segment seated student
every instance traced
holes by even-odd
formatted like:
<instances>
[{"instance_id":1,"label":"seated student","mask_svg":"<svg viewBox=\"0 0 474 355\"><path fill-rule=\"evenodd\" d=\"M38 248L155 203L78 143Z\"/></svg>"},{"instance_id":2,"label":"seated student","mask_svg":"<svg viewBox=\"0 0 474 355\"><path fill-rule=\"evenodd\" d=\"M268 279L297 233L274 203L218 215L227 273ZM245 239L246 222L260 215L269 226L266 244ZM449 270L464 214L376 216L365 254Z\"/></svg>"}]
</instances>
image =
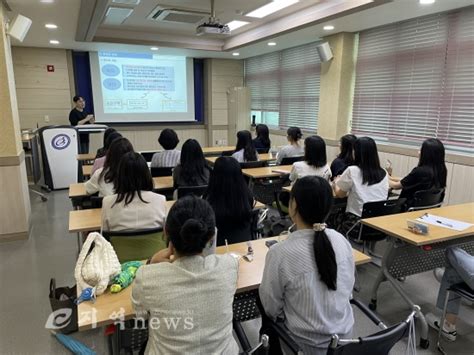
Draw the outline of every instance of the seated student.
<instances>
[{"instance_id":1,"label":"seated student","mask_svg":"<svg viewBox=\"0 0 474 355\"><path fill-rule=\"evenodd\" d=\"M347 205L344 219L339 227L340 233L345 233L361 216L364 203L385 200L388 198L388 174L380 165L379 158L375 141L369 137L362 137L357 139L354 145L354 165L348 167L340 177L334 180L334 193L337 198L347 197Z\"/></svg>"},{"instance_id":2,"label":"seated student","mask_svg":"<svg viewBox=\"0 0 474 355\"><path fill-rule=\"evenodd\" d=\"M413 169L409 174L402 179L389 176L389 184L392 189L401 189L400 198L407 198L407 206L410 206L416 192L433 188L446 188L447 170L445 163L445 151L443 143L439 140L431 137L423 142L419 156L418 166Z\"/></svg>"},{"instance_id":3,"label":"seated student","mask_svg":"<svg viewBox=\"0 0 474 355\"><path fill-rule=\"evenodd\" d=\"M305 148L304 161L294 162L289 178L293 182L300 178L310 175L320 176L329 181L331 177L331 171L327 163L326 147L325 142L320 136L315 135L305 138Z\"/></svg>"},{"instance_id":4,"label":"seated student","mask_svg":"<svg viewBox=\"0 0 474 355\"><path fill-rule=\"evenodd\" d=\"M103 168L100 168L94 172L89 180L85 184L85 188L88 195L94 194L98 192L100 196L106 196L114 194L114 183L117 176L119 163L123 155L129 152L133 152L133 147L127 138L119 138L113 141L106 155L106 159Z\"/></svg>"},{"instance_id":5,"label":"seated student","mask_svg":"<svg viewBox=\"0 0 474 355\"><path fill-rule=\"evenodd\" d=\"M242 130L237 133L237 142L235 151L231 156L240 163L247 162L258 161L258 155L252 141L251 133L246 130Z\"/></svg>"},{"instance_id":6,"label":"seated student","mask_svg":"<svg viewBox=\"0 0 474 355\"><path fill-rule=\"evenodd\" d=\"M103 147L102 147L97 150L95 159L105 156L106 154L107 149L105 148L107 139L107 137L112 133L117 131L113 128L109 127L104 131L103 138Z\"/></svg>"},{"instance_id":7,"label":"seated student","mask_svg":"<svg viewBox=\"0 0 474 355\"><path fill-rule=\"evenodd\" d=\"M110 147L111 144L115 139L122 138L121 134L115 131L109 134L103 148L105 151L103 156L95 159L93 165L91 174L94 174L95 171L104 166L105 161L107 152Z\"/></svg>"},{"instance_id":8,"label":"seated student","mask_svg":"<svg viewBox=\"0 0 474 355\"><path fill-rule=\"evenodd\" d=\"M211 171L207 164L201 147L197 140L193 139L189 139L183 144L181 152L180 162L173 171L173 185L175 189L185 186L202 186L208 184Z\"/></svg>"},{"instance_id":9,"label":"seated student","mask_svg":"<svg viewBox=\"0 0 474 355\"><path fill-rule=\"evenodd\" d=\"M287 131L287 139L290 144L285 146L281 148L277 155L276 162L277 165L281 164L282 159L288 157L298 157L304 155L304 147L300 146L299 142L303 135L299 127L290 127Z\"/></svg>"},{"instance_id":10,"label":"seated student","mask_svg":"<svg viewBox=\"0 0 474 355\"><path fill-rule=\"evenodd\" d=\"M253 141L255 147L258 153L259 152L263 152L267 153L269 150L271 146L271 142L269 136L269 130L267 125L263 124L258 124L256 127L256 137Z\"/></svg>"},{"instance_id":11,"label":"seated student","mask_svg":"<svg viewBox=\"0 0 474 355\"><path fill-rule=\"evenodd\" d=\"M166 212L166 197L153 192L153 182L150 171L144 158L139 153L133 152L128 152L121 158L115 182L115 194L104 197L102 205L102 229L108 231L118 231L148 229L162 227Z\"/></svg>"},{"instance_id":12,"label":"seated student","mask_svg":"<svg viewBox=\"0 0 474 355\"><path fill-rule=\"evenodd\" d=\"M354 319L350 300L355 280L354 274L355 268L351 245L344 236L332 229L326 228L325 219L332 206L332 190L327 180L317 176L307 176L297 180L291 191L289 214L296 227L296 231L290 234L286 240L271 247L267 253L262 280L259 290L262 312L262 331L270 336L270 354L279 354L279 344L273 339L279 339L268 331L268 318L274 321L284 318L284 325L305 354L326 354L331 335L336 334L342 337L351 337Z\"/></svg>"},{"instance_id":13,"label":"seated student","mask_svg":"<svg viewBox=\"0 0 474 355\"><path fill-rule=\"evenodd\" d=\"M151 163L151 167L175 167L179 163L180 155L180 151L175 149L179 142L178 136L174 130L166 128L160 134L158 141L161 146L166 150L158 152L153 155Z\"/></svg>"},{"instance_id":14,"label":"seated student","mask_svg":"<svg viewBox=\"0 0 474 355\"><path fill-rule=\"evenodd\" d=\"M217 239L217 246L224 245L226 238L229 244L236 243L249 240L251 236L251 217L254 201L243 175L239 164L233 157L219 157L216 161L209 182L207 192L204 197L211 204L216 216L216 224L218 232Z\"/></svg>"},{"instance_id":15,"label":"seated student","mask_svg":"<svg viewBox=\"0 0 474 355\"><path fill-rule=\"evenodd\" d=\"M335 158L331 164L331 170L333 178L334 178L340 175L345 171L347 167L354 164L353 151L353 145L357 138L354 134L346 134L340 138L340 151L339 155Z\"/></svg>"},{"instance_id":16,"label":"seated student","mask_svg":"<svg viewBox=\"0 0 474 355\"><path fill-rule=\"evenodd\" d=\"M458 247L451 247L446 250L446 260L447 264L441 282L436 305L438 309L443 310L447 295L447 289L457 283L464 283L474 291L474 256L470 255L464 250ZM457 336L456 325L461 302L461 298L455 294L451 293L447 303L445 319L443 324L442 333L443 337L450 341L455 341ZM440 319L431 313L427 313L426 318L429 325L439 332L440 326Z\"/></svg>"},{"instance_id":17,"label":"seated student","mask_svg":"<svg viewBox=\"0 0 474 355\"><path fill-rule=\"evenodd\" d=\"M233 336L232 320L233 316L233 301L237 283L238 271L238 261L228 254L220 255L212 254L204 257L203 250L211 241L215 232L215 222L213 210L206 201L193 196L186 196L179 200L172 206L166 219L165 231L169 242L169 247L160 251L154 255L149 264L138 269L132 292L132 302L137 316L148 318L149 334L145 354L226 354L235 355L239 353L239 348ZM165 322L171 319L177 320L177 327L167 327Z\"/></svg>"}]
</instances>

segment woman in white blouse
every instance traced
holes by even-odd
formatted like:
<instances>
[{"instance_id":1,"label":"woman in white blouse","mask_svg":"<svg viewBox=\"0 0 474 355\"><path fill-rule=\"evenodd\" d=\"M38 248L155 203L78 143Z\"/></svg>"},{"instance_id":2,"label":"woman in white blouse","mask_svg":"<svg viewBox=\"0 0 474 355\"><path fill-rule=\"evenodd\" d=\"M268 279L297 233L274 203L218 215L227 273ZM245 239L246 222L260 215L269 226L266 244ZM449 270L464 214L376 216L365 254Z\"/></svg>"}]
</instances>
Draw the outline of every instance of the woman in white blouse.
<instances>
[{"instance_id":1,"label":"woman in white blouse","mask_svg":"<svg viewBox=\"0 0 474 355\"><path fill-rule=\"evenodd\" d=\"M283 324L305 354L326 354L331 335L336 334L342 337L350 337L354 321L350 300L354 283L354 262L351 245L341 234L334 230L326 228L325 219L332 205L332 190L327 180L317 176L307 176L297 180L292 189L289 207L289 215L296 226L296 231L290 234L286 240L271 247L267 253L262 281L259 290L259 295L264 311L262 315L262 332L269 334L271 343L270 354L278 354L279 344L271 339L279 339L269 332L268 318L274 321L283 320Z\"/></svg>"},{"instance_id":2,"label":"woman in white blouse","mask_svg":"<svg viewBox=\"0 0 474 355\"><path fill-rule=\"evenodd\" d=\"M361 137L356 140L354 144L354 165L348 167L341 176L334 180L334 192L335 196L341 198L347 196L347 202L346 213L344 217L343 222L338 229L344 234L361 216L364 203L386 200L388 197L389 185L388 174L380 165L376 143L371 137Z\"/></svg>"},{"instance_id":3,"label":"woman in white blouse","mask_svg":"<svg viewBox=\"0 0 474 355\"><path fill-rule=\"evenodd\" d=\"M310 175L319 176L328 181L330 180L332 175L330 168L327 163L326 147L325 142L320 136L315 135L305 138L305 148L304 161L294 162L289 178L293 182L300 178Z\"/></svg>"},{"instance_id":4,"label":"woman in white blouse","mask_svg":"<svg viewBox=\"0 0 474 355\"><path fill-rule=\"evenodd\" d=\"M148 318L149 335L145 353L174 355L189 354L222 354L235 355L239 353L239 348L233 336L232 320L233 316L233 301L237 285L238 269L238 260L229 254L219 255L213 254L205 256L202 251L211 244L215 233L215 222L214 213L208 202L194 196L187 196L178 200L171 208L166 220L165 232L169 240L169 247L160 251L154 255L149 264L138 269L132 292L132 302L137 316Z\"/></svg>"},{"instance_id":5,"label":"woman in white blouse","mask_svg":"<svg viewBox=\"0 0 474 355\"><path fill-rule=\"evenodd\" d=\"M117 176L118 166L123 155L129 152L133 152L133 147L127 138L119 138L114 140L106 154L106 159L103 167L96 170L85 184L85 188L88 195L94 194L98 192L100 196L106 196L114 194L114 182Z\"/></svg>"},{"instance_id":6,"label":"woman in white blouse","mask_svg":"<svg viewBox=\"0 0 474 355\"><path fill-rule=\"evenodd\" d=\"M237 133L237 142L235 151L231 156L240 163L256 161L260 160L259 159L258 154L256 150L253 142L252 137L250 132L246 130L242 130Z\"/></svg>"},{"instance_id":7,"label":"woman in white blouse","mask_svg":"<svg viewBox=\"0 0 474 355\"><path fill-rule=\"evenodd\" d=\"M116 194L104 197L102 207L102 229L108 231L119 231L148 229L162 227L166 212L166 197L153 192L153 181L149 169L145 160L139 153L133 152L129 152L124 155L120 161L115 187Z\"/></svg>"},{"instance_id":8,"label":"woman in white blouse","mask_svg":"<svg viewBox=\"0 0 474 355\"><path fill-rule=\"evenodd\" d=\"M303 135L300 128L296 127L289 127L287 130L287 139L289 144L282 147L279 151L277 155L276 162L277 166L281 164L283 158L292 157L299 157L304 155L304 149L299 143Z\"/></svg>"}]
</instances>

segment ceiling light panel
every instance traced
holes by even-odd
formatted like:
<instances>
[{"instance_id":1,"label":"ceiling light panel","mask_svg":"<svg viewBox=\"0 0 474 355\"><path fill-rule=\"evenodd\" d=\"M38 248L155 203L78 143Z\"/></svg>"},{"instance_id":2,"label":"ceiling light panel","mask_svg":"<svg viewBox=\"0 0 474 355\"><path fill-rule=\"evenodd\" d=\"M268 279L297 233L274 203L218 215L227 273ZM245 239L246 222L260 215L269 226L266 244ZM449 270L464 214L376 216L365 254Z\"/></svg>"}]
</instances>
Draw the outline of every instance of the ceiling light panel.
<instances>
[{"instance_id":1,"label":"ceiling light panel","mask_svg":"<svg viewBox=\"0 0 474 355\"><path fill-rule=\"evenodd\" d=\"M263 18L271 14L281 10L298 2L300 1L298 0L275 0L246 14L245 16L257 18Z\"/></svg>"},{"instance_id":2,"label":"ceiling light panel","mask_svg":"<svg viewBox=\"0 0 474 355\"><path fill-rule=\"evenodd\" d=\"M248 24L249 24L249 22L243 21L234 20L228 23L227 24L227 25L231 31L239 28Z\"/></svg>"},{"instance_id":3,"label":"ceiling light panel","mask_svg":"<svg viewBox=\"0 0 474 355\"><path fill-rule=\"evenodd\" d=\"M112 0L112 3L127 5L136 5L140 4L140 1L142 0Z\"/></svg>"},{"instance_id":4,"label":"ceiling light panel","mask_svg":"<svg viewBox=\"0 0 474 355\"><path fill-rule=\"evenodd\" d=\"M109 7L106 13L105 18L103 22L103 24L108 25L119 25L123 23L132 13L134 9L123 8L113 7Z\"/></svg>"}]
</instances>

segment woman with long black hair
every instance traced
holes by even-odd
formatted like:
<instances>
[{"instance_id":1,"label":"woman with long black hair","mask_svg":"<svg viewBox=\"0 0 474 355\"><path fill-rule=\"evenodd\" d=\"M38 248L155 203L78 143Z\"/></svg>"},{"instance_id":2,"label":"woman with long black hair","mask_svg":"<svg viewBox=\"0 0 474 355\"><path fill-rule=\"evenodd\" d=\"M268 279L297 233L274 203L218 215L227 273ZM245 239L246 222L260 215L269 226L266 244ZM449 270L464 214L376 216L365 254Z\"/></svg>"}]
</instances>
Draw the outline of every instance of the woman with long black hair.
<instances>
[{"instance_id":1,"label":"woman with long black hair","mask_svg":"<svg viewBox=\"0 0 474 355\"><path fill-rule=\"evenodd\" d=\"M305 354L326 354L331 335L336 334L346 337L351 335L354 319L350 302L354 281L354 260L350 243L337 231L327 228L325 222L333 201L332 190L327 180L318 176L307 176L297 180L292 188L289 206L289 214L296 227L296 231L291 233L286 240L271 247L266 256L264 272L259 290L260 301L264 309L262 313L262 330L268 334L267 323L269 318L274 321L279 317L284 317L284 325ZM278 342L271 341L271 354L278 354Z\"/></svg>"},{"instance_id":2,"label":"woman with long black hair","mask_svg":"<svg viewBox=\"0 0 474 355\"><path fill-rule=\"evenodd\" d=\"M331 164L331 171L334 178L340 175L345 171L347 167L354 164L353 146L357 138L354 134L346 134L340 138L340 151L339 155L335 158Z\"/></svg>"},{"instance_id":3,"label":"woman with long black hair","mask_svg":"<svg viewBox=\"0 0 474 355\"><path fill-rule=\"evenodd\" d=\"M389 177L389 184L392 189L401 189L400 198L407 198L407 204L409 207L416 191L427 190L433 188L446 188L447 170L445 163L445 149L443 144L439 139L433 138L424 140L419 155L419 160L418 164L408 175L403 178Z\"/></svg>"},{"instance_id":4,"label":"woman with long black hair","mask_svg":"<svg viewBox=\"0 0 474 355\"><path fill-rule=\"evenodd\" d=\"M271 142L269 136L269 130L267 125L263 124L258 124L256 127L256 137L253 141L254 145L257 150L257 152L260 152L267 153L271 146Z\"/></svg>"},{"instance_id":5,"label":"woman with long black hair","mask_svg":"<svg viewBox=\"0 0 474 355\"><path fill-rule=\"evenodd\" d=\"M201 147L198 141L194 139L188 139L183 145L181 151L180 162L173 171L173 184L175 189L185 186L200 186L207 185L210 177L210 169L207 164Z\"/></svg>"},{"instance_id":6,"label":"woman with long black hair","mask_svg":"<svg viewBox=\"0 0 474 355\"><path fill-rule=\"evenodd\" d=\"M237 142L235 152L231 156L240 163L245 162L258 161L258 155L252 140L251 133L246 130L242 130L237 133Z\"/></svg>"}]
</instances>

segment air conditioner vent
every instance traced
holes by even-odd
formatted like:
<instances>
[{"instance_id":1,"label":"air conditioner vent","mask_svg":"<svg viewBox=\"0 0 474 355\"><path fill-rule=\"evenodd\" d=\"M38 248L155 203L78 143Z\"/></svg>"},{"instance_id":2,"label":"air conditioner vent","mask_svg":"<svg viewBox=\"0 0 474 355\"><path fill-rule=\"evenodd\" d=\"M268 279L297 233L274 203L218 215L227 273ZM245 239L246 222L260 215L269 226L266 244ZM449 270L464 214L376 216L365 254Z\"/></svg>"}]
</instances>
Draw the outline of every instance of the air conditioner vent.
<instances>
[{"instance_id":1,"label":"air conditioner vent","mask_svg":"<svg viewBox=\"0 0 474 355\"><path fill-rule=\"evenodd\" d=\"M158 21L162 21L178 23L191 24L197 24L201 22L207 18L210 14L208 12L197 10L172 7L157 6L148 16L147 18L151 20Z\"/></svg>"}]
</instances>

